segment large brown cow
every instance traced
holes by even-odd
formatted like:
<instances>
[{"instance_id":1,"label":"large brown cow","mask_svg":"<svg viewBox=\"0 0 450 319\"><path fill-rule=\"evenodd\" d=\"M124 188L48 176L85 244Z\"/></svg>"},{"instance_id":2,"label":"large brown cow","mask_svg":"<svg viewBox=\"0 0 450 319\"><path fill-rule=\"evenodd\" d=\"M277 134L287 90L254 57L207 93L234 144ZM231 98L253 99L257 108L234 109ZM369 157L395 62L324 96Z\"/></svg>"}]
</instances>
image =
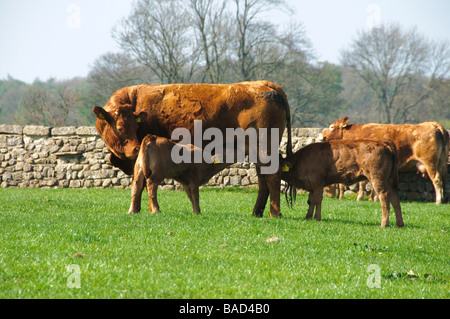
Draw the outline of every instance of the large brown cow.
<instances>
[{"instance_id":1,"label":"large brown cow","mask_svg":"<svg viewBox=\"0 0 450 319\"><path fill-rule=\"evenodd\" d=\"M176 143L169 139L149 134L144 139L141 144L141 148L134 167L134 171L131 194L132 194L131 204L128 213L131 214L139 212L141 208L141 195L144 187L147 187L149 198L149 206L150 212L154 214L159 212L159 206L157 200L157 189L159 184L166 178L174 179L181 183L185 190L192 204L194 213L200 213L199 200L199 186L207 182L211 177L224 168L226 164L213 162L209 163L204 162L198 163L193 162L194 154L199 152L201 154L203 150L191 144L187 145ZM171 159L171 155L175 146L184 149L191 159L190 163L174 163Z\"/></svg>"},{"instance_id":2,"label":"large brown cow","mask_svg":"<svg viewBox=\"0 0 450 319\"><path fill-rule=\"evenodd\" d=\"M269 151L274 142L278 148L285 127L288 132L287 154L291 154L291 130L289 105L285 93L281 87L268 81L256 81L224 85L208 84L179 84L157 85L141 85L126 87L115 92L103 108L96 106L92 109L97 116L96 127L111 153L111 163L129 175L133 173L134 162L138 155L142 139L148 134L152 134L163 137L170 138L175 129L182 127L187 129L194 135L194 120L201 120L203 132L209 128L218 128L224 135L227 128L243 129L254 128L259 132L261 128L272 128L278 130L278 139L272 141L270 129L268 133ZM277 172L273 174L262 174L261 169L268 165L259 160L256 164L258 176L259 191L252 215L262 216L268 198L270 193L270 216L275 217L279 216L281 172ZM250 146L246 139L246 152Z\"/></svg>"},{"instance_id":3,"label":"large brown cow","mask_svg":"<svg viewBox=\"0 0 450 319\"><path fill-rule=\"evenodd\" d=\"M400 171L418 170L423 173L426 172L434 185L436 196L436 204L442 203L444 196L444 191L447 175L447 158L449 150L449 135L442 125L436 122L427 122L416 124L380 124L376 123L356 124L350 124L347 117L343 117L332 124L320 134L319 138L327 141L345 139L364 139L391 140L395 144L398 153L399 167Z\"/></svg>"},{"instance_id":4,"label":"large brown cow","mask_svg":"<svg viewBox=\"0 0 450 319\"><path fill-rule=\"evenodd\" d=\"M344 140L310 144L282 160L282 165L289 166L289 171L282 173L282 179L287 182L286 192L295 195L295 188L300 188L309 191L308 202L309 206L306 219L312 218L315 209L314 219L321 220L321 205L324 187L336 183L352 184L359 181L367 179L372 183L380 198L382 213L381 227L389 226L389 214L391 202L395 212L397 227L404 226L398 192L398 164L395 147L392 143L369 140Z\"/></svg>"}]
</instances>

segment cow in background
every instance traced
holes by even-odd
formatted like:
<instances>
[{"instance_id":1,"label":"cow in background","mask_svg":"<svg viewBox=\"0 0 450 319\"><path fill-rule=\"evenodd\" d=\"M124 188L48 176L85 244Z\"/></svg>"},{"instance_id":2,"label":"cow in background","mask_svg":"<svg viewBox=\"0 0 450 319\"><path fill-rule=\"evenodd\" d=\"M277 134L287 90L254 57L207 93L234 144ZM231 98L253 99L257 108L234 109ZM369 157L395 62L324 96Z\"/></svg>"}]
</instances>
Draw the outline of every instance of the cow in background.
<instances>
[{"instance_id":1,"label":"cow in background","mask_svg":"<svg viewBox=\"0 0 450 319\"><path fill-rule=\"evenodd\" d=\"M282 160L283 171L282 178L287 184L285 193L291 195L288 201L292 206L292 196L295 200L296 188L300 188L309 191L308 203L309 207L305 219L310 219L314 216L315 220L321 220L321 205L324 187L336 183L341 183L349 185L368 178L379 195L382 211L381 227L389 226L389 208L392 203L396 217L396 223L398 227L404 227L398 191L398 164L395 147L393 143L369 140L342 140L310 144Z\"/></svg>"},{"instance_id":2,"label":"cow in background","mask_svg":"<svg viewBox=\"0 0 450 319\"><path fill-rule=\"evenodd\" d=\"M390 140L396 145L400 171L406 171L417 170L422 173L427 173L434 186L436 196L435 200L436 204L441 204L444 199L444 189L447 177L447 159L449 151L449 135L442 125L436 122L427 122L416 124L380 124L376 123L356 124L350 124L347 117L343 117L333 123L319 135L319 139L327 141L338 140L370 139L377 140Z\"/></svg>"}]
</instances>

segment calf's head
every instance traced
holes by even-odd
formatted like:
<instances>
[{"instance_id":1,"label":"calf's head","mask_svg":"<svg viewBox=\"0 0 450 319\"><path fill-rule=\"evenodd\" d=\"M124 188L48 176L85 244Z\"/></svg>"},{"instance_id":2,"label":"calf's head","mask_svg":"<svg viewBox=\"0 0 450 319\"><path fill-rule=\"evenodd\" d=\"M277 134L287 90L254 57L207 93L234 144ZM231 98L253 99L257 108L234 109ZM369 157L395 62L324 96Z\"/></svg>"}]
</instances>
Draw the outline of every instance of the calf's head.
<instances>
[{"instance_id":1,"label":"calf's head","mask_svg":"<svg viewBox=\"0 0 450 319\"><path fill-rule=\"evenodd\" d=\"M120 159L124 160L129 159L133 160L137 158L141 144L138 138L138 130L139 124L145 116L144 111L137 115L133 113L132 108L125 105L124 106L116 107L109 111L99 106L94 106L93 111L97 117L95 126L100 135L107 146L108 150Z\"/></svg>"},{"instance_id":2,"label":"calf's head","mask_svg":"<svg viewBox=\"0 0 450 319\"><path fill-rule=\"evenodd\" d=\"M319 134L318 139L321 141L327 141L341 139L343 138L343 134L344 130L349 128L352 125L348 123L348 116L346 116L330 124L329 128L323 130L323 132Z\"/></svg>"}]
</instances>

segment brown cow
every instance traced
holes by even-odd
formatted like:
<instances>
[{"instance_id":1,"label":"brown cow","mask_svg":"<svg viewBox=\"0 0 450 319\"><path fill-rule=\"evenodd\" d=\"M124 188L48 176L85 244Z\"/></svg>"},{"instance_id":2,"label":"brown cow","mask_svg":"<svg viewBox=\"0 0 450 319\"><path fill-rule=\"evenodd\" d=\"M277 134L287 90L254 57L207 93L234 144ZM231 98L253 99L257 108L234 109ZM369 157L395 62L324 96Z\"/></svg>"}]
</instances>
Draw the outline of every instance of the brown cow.
<instances>
[{"instance_id":1,"label":"brown cow","mask_svg":"<svg viewBox=\"0 0 450 319\"><path fill-rule=\"evenodd\" d=\"M324 187L336 183L351 184L367 178L372 184L380 197L382 212L381 227L389 226L389 214L391 202L395 212L397 227L404 226L398 192L398 166L395 145L371 140L344 140L310 144L296 152L291 156L282 161L282 165L287 165L289 169L288 173L283 170L282 179L287 182L286 193L291 195L296 193L295 188L301 188L309 191L308 202L309 206L306 219L312 218L315 209L314 219L321 220L321 205Z\"/></svg>"},{"instance_id":2,"label":"brown cow","mask_svg":"<svg viewBox=\"0 0 450 319\"><path fill-rule=\"evenodd\" d=\"M169 139L149 134L144 139L141 144L140 150L134 168L134 174L132 184L132 198L130 208L128 212L130 214L139 212L141 208L141 195L144 187L146 186L148 191L150 212L154 214L160 211L157 199L157 189L159 184L166 178L174 179L182 184L192 204L194 213L200 214L199 199L199 186L207 182L211 177L224 168L226 164L213 162L209 164L204 162L200 163L185 163L183 162L175 164L171 159L172 151L175 145L183 149L193 157L195 152L203 153L201 149L191 144L187 145L178 144Z\"/></svg>"},{"instance_id":3,"label":"brown cow","mask_svg":"<svg viewBox=\"0 0 450 319\"><path fill-rule=\"evenodd\" d=\"M209 128L217 128L224 134L227 128L242 129L254 128L258 131L262 128L272 128L278 131L278 139L273 142L269 131L268 136L269 143L268 150L275 142L277 149L286 126L288 133L287 154L292 154L291 143L291 130L289 105L285 93L281 87L268 81L256 81L223 85L213 84L178 84L156 85L140 85L122 88L115 92L103 108L96 106L92 109L97 116L96 127L111 153L111 163L128 174L132 175L135 160L138 155L142 139L148 134L152 134L163 137L170 138L174 130L182 127L187 129L194 135L194 120L201 120L203 131ZM263 174L260 170L268 165L259 160L256 164L258 177L259 189L256 203L253 210L253 215L262 216L269 195L270 193L270 216L275 217L279 216L281 175L279 171L273 174ZM248 153L249 144L246 139L246 150Z\"/></svg>"},{"instance_id":4,"label":"brown cow","mask_svg":"<svg viewBox=\"0 0 450 319\"><path fill-rule=\"evenodd\" d=\"M331 124L329 128L324 130L319 137L327 141L344 139L363 139L392 140L398 151L399 170L406 171L418 169L422 173L426 171L434 186L436 195L436 204L442 203L444 196L444 191L447 175L447 158L449 150L449 135L442 125L436 122L427 122L416 124L379 124L375 123L359 124L349 124L348 117L344 117Z\"/></svg>"}]
</instances>

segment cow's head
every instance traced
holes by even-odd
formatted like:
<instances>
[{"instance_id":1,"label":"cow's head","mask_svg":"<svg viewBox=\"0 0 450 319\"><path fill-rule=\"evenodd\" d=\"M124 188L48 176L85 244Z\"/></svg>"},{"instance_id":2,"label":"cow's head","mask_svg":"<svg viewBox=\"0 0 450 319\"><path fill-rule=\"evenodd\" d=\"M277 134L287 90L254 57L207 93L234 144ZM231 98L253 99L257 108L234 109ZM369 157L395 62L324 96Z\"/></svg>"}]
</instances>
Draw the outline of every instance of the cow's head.
<instances>
[{"instance_id":1,"label":"cow's head","mask_svg":"<svg viewBox=\"0 0 450 319\"><path fill-rule=\"evenodd\" d=\"M139 124L146 115L144 112L135 115L130 105L121 105L113 108L109 112L104 108L98 106L94 106L93 110L97 117L95 126L107 146L108 150L120 159L124 160L129 159L133 160L137 158L140 147L140 142L137 133Z\"/></svg>"},{"instance_id":2,"label":"cow's head","mask_svg":"<svg viewBox=\"0 0 450 319\"><path fill-rule=\"evenodd\" d=\"M318 139L321 141L327 141L341 139L343 138L343 131L351 126L352 125L348 123L348 116L341 118L330 125L329 128L323 130L323 132L319 134Z\"/></svg>"}]
</instances>

